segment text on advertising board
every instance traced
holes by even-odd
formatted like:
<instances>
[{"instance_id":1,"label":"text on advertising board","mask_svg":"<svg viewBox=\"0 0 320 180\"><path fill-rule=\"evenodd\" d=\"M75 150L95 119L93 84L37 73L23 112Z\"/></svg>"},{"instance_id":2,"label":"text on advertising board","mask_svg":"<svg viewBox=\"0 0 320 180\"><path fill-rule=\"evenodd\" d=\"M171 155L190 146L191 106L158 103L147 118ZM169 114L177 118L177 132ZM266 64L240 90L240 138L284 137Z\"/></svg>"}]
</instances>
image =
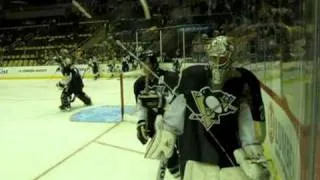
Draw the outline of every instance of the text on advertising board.
<instances>
[{"instance_id":1,"label":"text on advertising board","mask_svg":"<svg viewBox=\"0 0 320 180\"><path fill-rule=\"evenodd\" d=\"M7 74L8 72L8 70L6 69L0 69L0 74Z\"/></svg>"},{"instance_id":2,"label":"text on advertising board","mask_svg":"<svg viewBox=\"0 0 320 180\"><path fill-rule=\"evenodd\" d=\"M269 130L268 135L270 139L270 142L275 154L276 158L280 164L281 168L282 168L281 171L284 172L285 180L294 180L298 179L298 174L297 163L299 163L297 159L300 157L295 149L299 148L297 143L293 142L296 140L296 136L291 133L290 132L289 128L282 122L286 120L284 120L280 118L284 116L279 116L279 113L275 113L275 109L273 108L272 103L270 103L269 110L269 117L270 117L268 125Z\"/></svg>"},{"instance_id":3,"label":"text on advertising board","mask_svg":"<svg viewBox=\"0 0 320 180\"><path fill-rule=\"evenodd\" d=\"M32 72L47 72L47 69L21 69L23 70L19 70L19 72L27 73Z\"/></svg>"}]
</instances>

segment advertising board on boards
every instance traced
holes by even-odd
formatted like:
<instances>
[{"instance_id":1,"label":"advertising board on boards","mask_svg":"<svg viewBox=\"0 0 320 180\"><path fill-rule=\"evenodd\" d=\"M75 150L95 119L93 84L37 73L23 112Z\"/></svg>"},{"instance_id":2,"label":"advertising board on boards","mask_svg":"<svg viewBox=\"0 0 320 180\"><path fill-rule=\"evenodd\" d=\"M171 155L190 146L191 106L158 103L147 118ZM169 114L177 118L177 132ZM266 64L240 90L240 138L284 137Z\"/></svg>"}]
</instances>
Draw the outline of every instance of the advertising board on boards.
<instances>
[{"instance_id":1,"label":"advertising board on boards","mask_svg":"<svg viewBox=\"0 0 320 180\"><path fill-rule=\"evenodd\" d=\"M2 68L0 68L0 75L8 74L8 69Z\"/></svg>"},{"instance_id":2,"label":"advertising board on boards","mask_svg":"<svg viewBox=\"0 0 320 180\"><path fill-rule=\"evenodd\" d=\"M286 114L278 104L270 100L268 108L267 126L268 130L268 137L270 144L273 157L273 160L277 166L280 171L279 172L283 180L300 180L301 161L300 158L300 148L299 137L296 131L294 126L289 119Z\"/></svg>"}]
</instances>

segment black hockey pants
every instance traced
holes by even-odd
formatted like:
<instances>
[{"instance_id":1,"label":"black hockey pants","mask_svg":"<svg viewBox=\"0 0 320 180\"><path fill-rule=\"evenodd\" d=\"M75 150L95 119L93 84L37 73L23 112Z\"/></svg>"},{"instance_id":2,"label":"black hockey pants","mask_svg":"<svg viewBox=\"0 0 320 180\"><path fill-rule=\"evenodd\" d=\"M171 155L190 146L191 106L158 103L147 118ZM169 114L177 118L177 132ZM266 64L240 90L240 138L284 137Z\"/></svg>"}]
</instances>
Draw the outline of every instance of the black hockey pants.
<instances>
[{"instance_id":1,"label":"black hockey pants","mask_svg":"<svg viewBox=\"0 0 320 180\"><path fill-rule=\"evenodd\" d=\"M61 105L64 107L70 107L71 101L71 97L73 94L78 98L86 105L91 105L92 103L90 98L82 89L78 89L78 90L66 88L66 89L63 90L61 96Z\"/></svg>"}]
</instances>

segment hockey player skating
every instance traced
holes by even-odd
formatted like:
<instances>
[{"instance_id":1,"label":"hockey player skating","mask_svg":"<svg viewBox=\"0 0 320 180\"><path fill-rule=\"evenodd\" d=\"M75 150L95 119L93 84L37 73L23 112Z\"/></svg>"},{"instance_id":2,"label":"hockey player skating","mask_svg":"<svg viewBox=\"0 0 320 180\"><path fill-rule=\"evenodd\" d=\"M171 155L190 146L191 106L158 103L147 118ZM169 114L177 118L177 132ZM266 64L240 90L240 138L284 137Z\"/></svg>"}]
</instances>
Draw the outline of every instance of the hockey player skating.
<instances>
[{"instance_id":1,"label":"hockey player skating","mask_svg":"<svg viewBox=\"0 0 320 180\"><path fill-rule=\"evenodd\" d=\"M181 64L180 59L176 58L174 58L173 61L173 70L174 72L178 72L179 73L181 69L181 66L182 62Z\"/></svg>"},{"instance_id":2,"label":"hockey player skating","mask_svg":"<svg viewBox=\"0 0 320 180\"><path fill-rule=\"evenodd\" d=\"M129 65L128 61L129 57L127 56L126 56L122 58L122 67L121 65L122 72L127 72L131 69L129 69Z\"/></svg>"},{"instance_id":3,"label":"hockey player skating","mask_svg":"<svg viewBox=\"0 0 320 180\"><path fill-rule=\"evenodd\" d=\"M74 67L72 62L70 58L66 58L61 65L60 70L61 70L63 77L64 78L57 83L57 87L61 88L62 89L61 98L60 96L61 102L61 106L60 104L59 108L64 111L69 111L71 108L72 95L79 99L86 105L91 105L92 103L91 99L90 98L83 90L84 85L82 79L81 75L76 67Z\"/></svg>"},{"instance_id":4,"label":"hockey player skating","mask_svg":"<svg viewBox=\"0 0 320 180\"><path fill-rule=\"evenodd\" d=\"M162 115L164 111L165 100L170 96L168 89L164 85L163 87L163 82L167 84L172 88L177 85L178 79L178 74L160 69L155 54L151 51L146 51L145 53L141 54L140 58L149 69L144 68L144 75L137 79L134 84L134 92L137 104L139 122L137 124L137 137L142 144L146 144L149 139L153 137L155 132L154 127L154 123L157 115L161 114ZM176 149L170 158L168 163L163 165L162 170L165 171L166 167L173 176L178 177L180 176L178 161L178 155ZM155 78L150 72L150 70L156 73L160 78L160 79ZM161 174L162 178L163 178L164 174Z\"/></svg>"},{"instance_id":5,"label":"hockey player skating","mask_svg":"<svg viewBox=\"0 0 320 180\"><path fill-rule=\"evenodd\" d=\"M265 137L265 124L264 109L258 80L252 72L243 68L235 68L231 67L233 46L229 37L223 36L218 36L213 39L207 48L207 53L210 59L209 66L194 65L184 70L179 80L179 85L176 89L176 94L175 98L167 107L163 116L157 116L155 124L155 135L148 145L146 155L147 158L156 159L167 159L171 157L177 144L179 152L179 159L181 172L184 176L184 180L264 180L268 179L270 175L267 168L263 153L262 143Z\"/></svg>"},{"instance_id":6,"label":"hockey player skating","mask_svg":"<svg viewBox=\"0 0 320 180\"><path fill-rule=\"evenodd\" d=\"M100 76L99 67L98 60L96 56L93 56L93 57L89 59L89 63L88 66L92 68L92 72L94 76L94 80L97 80Z\"/></svg>"}]
</instances>

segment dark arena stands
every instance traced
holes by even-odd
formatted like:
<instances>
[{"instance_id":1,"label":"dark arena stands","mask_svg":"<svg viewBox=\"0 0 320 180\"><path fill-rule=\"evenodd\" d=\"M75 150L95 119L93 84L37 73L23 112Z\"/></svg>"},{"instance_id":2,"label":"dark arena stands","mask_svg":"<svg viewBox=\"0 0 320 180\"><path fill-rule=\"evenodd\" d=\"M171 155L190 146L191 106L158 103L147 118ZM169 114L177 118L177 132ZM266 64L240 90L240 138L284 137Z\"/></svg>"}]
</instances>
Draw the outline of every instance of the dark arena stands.
<instances>
[{"instance_id":1,"label":"dark arena stands","mask_svg":"<svg viewBox=\"0 0 320 180\"><path fill-rule=\"evenodd\" d=\"M183 38L178 26L185 26L184 51L186 57L198 57L201 52L201 42L204 38L222 34L231 34L237 36L242 44L238 51L240 58L254 60L261 59L288 59L298 56L296 49L303 51L300 47L304 37L302 36L303 18L299 0L288 3L273 1L269 3L262 1L250 1L246 2L230 1L223 2L212 0L211 8L206 1L175 1L169 2L153 1L148 5L153 17L147 21L144 16L143 10L139 2L122 0L114 1L73 1L69 0L51 1L39 1L4 1L2 8L2 15L0 33L1 55L1 66L25 66L44 65L50 63L50 57L54 56L60 48L66 48L79 57L79 61L88 56L94 47L99 45L103 61L110 59L122 57L121 50L116 50L112 43L116 38L132 44L132 49L135 50L136 34L139 34L139 42L159 51L159 29L164 28L162 32L162 55L169 59L176 56L176 51L182 49ZM151 32L146 30L151 27L158 29ZM172 39L176 39L180 42L172 43Z\"/></svg>"}]
</instances>

